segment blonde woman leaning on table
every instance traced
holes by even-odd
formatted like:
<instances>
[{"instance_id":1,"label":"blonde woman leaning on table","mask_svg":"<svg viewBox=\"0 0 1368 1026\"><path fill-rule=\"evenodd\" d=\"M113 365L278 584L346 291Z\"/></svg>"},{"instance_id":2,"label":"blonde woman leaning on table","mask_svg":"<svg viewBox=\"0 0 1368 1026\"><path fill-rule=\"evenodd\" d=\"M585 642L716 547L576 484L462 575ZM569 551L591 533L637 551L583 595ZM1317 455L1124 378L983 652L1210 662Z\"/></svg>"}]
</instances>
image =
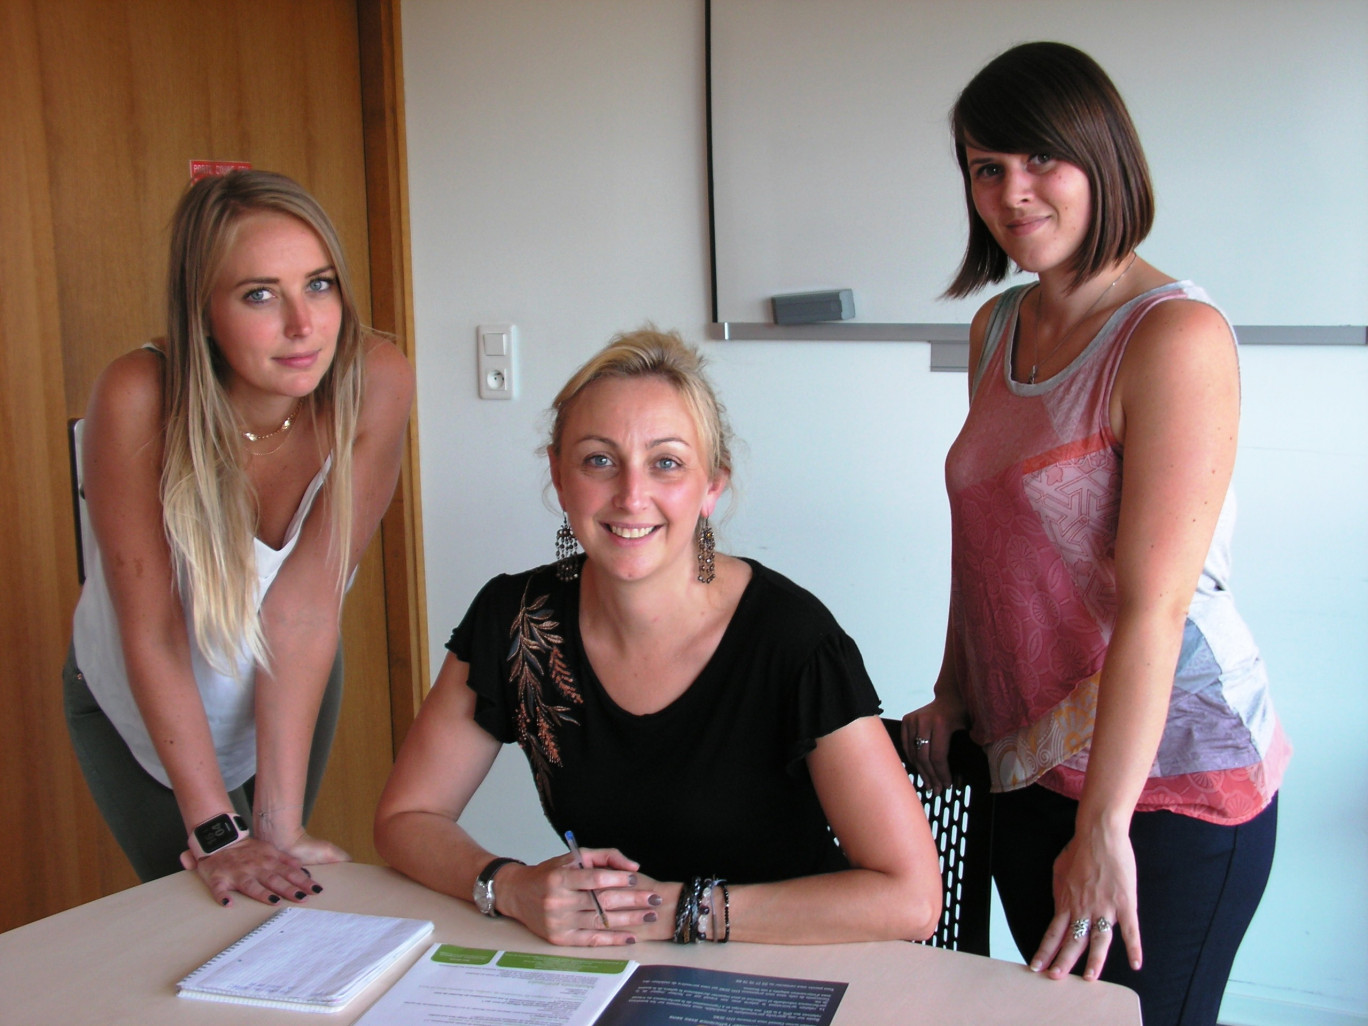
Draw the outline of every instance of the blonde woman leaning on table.
<instances>
[{"instance_id":1,"label":"blonde woman leaning on table","mask_svg":"<svg viewBox=\"0 0 1368 1026\"><path fill-rule=\"evenodd\" d=\"M1231 963L1269 877L1276 829L1276 793L1289 751L1273 712L1263 663L1227 589L1240 383L1231 326L1198 286L1172 279L1135 254L1154 216L1147 166L1129 116L1110 79L1085 53L1058 43L1034 43L1002 53L970 82L954 107L953 126L970 219L969 250L949 294L962 296L1003 278L1011 263L1039 278L988 301L971 324L970 413L946 460L953 528L952 589L946 652L931 704L905 717L905 740L923 774L947 786L949 734L965 725L987 750L995 792L993 873L1013 937L1032 968L1057 978L1073 969L1136 989L1147 1025L1214 1023Z\"/></svg>"},{"instance_id":2,"label":"blonde woman leaning on table","mask_svg":"<svg viewBox=\"0 0 1368 1026\"><path fill-rule=\"evenodd\" d=\"M183 196L172 223L166 340L114 360L95 383L84 424L84 493L98 546L75 617L72 651L64 676L68 725L85 777L117 840L144 881L193 866L220 904L229 905L234 891L271 904L317 892L302 864L346 859L344 851L304 831L335 727L341 688L339 620L345 587L393 492L413 389L413 374L399 351L362 329L337 234L316 201L288 177L247 170L197 182Z\"/></svg>"},{"instance_id":3,"label":"blonde woman leaning on table","mask_svg":"<svg viewBox=\"0 0 1368 1026\"><path fill-rule=\"evenodd\" d=\"M854 644L815 597L759 563L715 553L709 519L731 476L727 429L697 353L676 336L644 331L619 337L579 370L556 398L548 455L552 482L566 515L555 564L489 582L451 638L447 660L401 751L377 812L376 847L394 867L435 889L473 901L487 914L512 916L552 943L604 946L650 940L804 943L927 937L941 910L937 857L916 795L880 723L878 701ZM558 835L572 829L584 845L582 869L570 853L530 867L486 850L456 822L505 742L524 748L547 816Z\"/></svg>"}]
</instances>

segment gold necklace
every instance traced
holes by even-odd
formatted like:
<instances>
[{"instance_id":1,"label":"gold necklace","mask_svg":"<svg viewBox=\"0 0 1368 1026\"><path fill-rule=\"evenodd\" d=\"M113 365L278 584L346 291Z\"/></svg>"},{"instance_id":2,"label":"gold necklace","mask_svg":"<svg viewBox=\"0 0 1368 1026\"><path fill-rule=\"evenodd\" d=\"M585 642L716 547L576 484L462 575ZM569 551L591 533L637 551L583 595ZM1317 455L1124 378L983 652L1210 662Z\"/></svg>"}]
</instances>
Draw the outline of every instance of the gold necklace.
<instances>
[{"instance_id":1,"label":"gold necklace","mask_svg":"<svg viewBox=\"0 0 1368 1026\"><path fill-rule=\"evenodd\" d=\"M282 449L284 445L288 443L290 435L286 435L274 448L264 451L255 451L249 448L245 450L249 457L264 457L272 455L276 453ZM261 436L265 438L270 436Z\"/></svg>"},{"instance_id":2,"label":"gold necklace","mask_svg":"<svg viewBox=\"0 0 1368 1026\"><path fill-rule=\"evenodd\" d=\"M248 442L258 442L266 440L289 430L294 422L303 404L303 398L301 397L279 427L273 431L263 434L259 434L245 430L241 431L243 436ZM258 455L270 455L268 453Z\"/></svg>"},{"instance_id":3,"label":"gold necklace","mask_svg":"<svg viewBox=\"0 0 1368 1026\"><path fill-rule=\"evenodd\" d=\"M1054 356L1069 340L1077 329L1095 312L1102 300L1125 276L1134 264L1137 254L1132 253L1131 259L1121 273L1102 291L1085 312L1065 334L1061 340L1041 360L1038 347L1039 329L1040 295L1038 285L1036 309L1036 330L1033 334L1033 360L1027 380L1027 384L1035 384L1039 365Z\"/></svg>"}]
</instances>

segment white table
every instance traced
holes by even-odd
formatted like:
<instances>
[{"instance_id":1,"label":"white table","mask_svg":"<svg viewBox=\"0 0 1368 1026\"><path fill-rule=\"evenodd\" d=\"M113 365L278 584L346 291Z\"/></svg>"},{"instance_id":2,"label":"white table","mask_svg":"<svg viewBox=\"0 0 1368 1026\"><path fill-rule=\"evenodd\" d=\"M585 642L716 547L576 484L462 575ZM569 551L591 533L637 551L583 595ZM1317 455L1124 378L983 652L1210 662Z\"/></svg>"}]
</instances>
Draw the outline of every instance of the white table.
<instances>
[{"instance_id":1,"label":"white table","mask_svg":"<svg viewBox=\"0 0 1368 1026\"><path fill-rule=\"evenodd\" d=\"M268 917L277 909L236 895L232 909L218 906L194 874L183 873L115 894L0 935L0 1021L7 1026L71 1026L117 1024L188 1026L231 1024L302 1026L351 1023L414 962L427 944L419 945L341 1013L299 1013L183 999L175 995L175 982ZM643 963L675 963L761 974L849 982L835 1018L835 1026L931 1024L938 1026L1049 1026L1139 1026L1139 999L1126 988L1072 978L1052 982L1020 965L898 941L823 946L643 944L612 950ZM492 920L478 914L470 904L434 892L387 868L352 863L317 867L312 871L325 892L306 901L321 908L431 919L437 926L430 940L521 951L583 952L588 949L553 948L510 919Z\"/></svg>"}]
</instances>

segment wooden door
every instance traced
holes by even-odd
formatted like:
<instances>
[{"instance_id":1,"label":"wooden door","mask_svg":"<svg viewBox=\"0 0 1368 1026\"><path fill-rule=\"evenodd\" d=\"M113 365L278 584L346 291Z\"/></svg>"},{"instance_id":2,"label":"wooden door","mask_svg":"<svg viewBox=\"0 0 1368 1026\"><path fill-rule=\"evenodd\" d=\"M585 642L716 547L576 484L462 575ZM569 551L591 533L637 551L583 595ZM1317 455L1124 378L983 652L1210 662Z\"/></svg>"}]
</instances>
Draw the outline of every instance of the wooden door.
<instances>
[{"instance_id":1,"label":"wooden door","mask_svg":"<svg viewBox=\"0 0 1368 1026\"><path fill-rule=\"evenodd\" d=\"M373 0L0 0L0 160L4 161L0 230L0 556L4 595L0 621L0 774L0 930L137 882L91 802L73 757L61 710L60 671L78 591L64 424L82 414L94 377L110 359L162 333L168 221L194 159L237 160L284 172L312 190L337 224L356 281L363 317L371 311L371 232L376 231L380 325L406 341L401 131L397 101L397 16L391 3ZM331 761L311 830L374 862L370 816L425 674L422 648L414 481L409 464L397 500L362 565L345 607L346 696Z\"/></svg>"}]
</instances>

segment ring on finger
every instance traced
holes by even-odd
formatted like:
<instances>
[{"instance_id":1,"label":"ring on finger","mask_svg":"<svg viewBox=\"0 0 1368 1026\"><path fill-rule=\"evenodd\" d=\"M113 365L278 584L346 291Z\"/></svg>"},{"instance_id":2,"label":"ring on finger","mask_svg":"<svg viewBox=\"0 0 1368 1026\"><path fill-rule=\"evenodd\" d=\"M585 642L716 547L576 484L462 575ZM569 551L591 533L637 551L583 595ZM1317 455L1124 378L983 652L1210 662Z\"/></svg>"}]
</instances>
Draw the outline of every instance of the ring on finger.
<instances>
[{"instance_id":1,"label":"ring on finger","mask_svg":"<svg viewBox=\"0 0 1368 1026\"><path fill-rule=\"evenodd\" d=\"M1099 934L1107 934L1112 928L1112 923L1105 917L1098 917L1093 924L1093 930Z\"/></svg>"},{"instance_id":2,"label":"ring on finger","mask_svg":"<svg viewBox=\"0 0 1368 1026\"><path fill-rule=\"evenodd\" d=\"M914 749L918 749L930 743L930 739L915 735L912 741Z\"/></svg>"},{"instance_id":3,"label":"ring on finger","mask_svg":"<svg viewBox=\"0 0 1368 1026\"><path fill-rule=\"evenodd\" d=\"M1072 940L1080 940L1088 934L1091 924L1089 918L1080 918L1072 921L1070 925Z\"/></svg>"}]
</instances>

